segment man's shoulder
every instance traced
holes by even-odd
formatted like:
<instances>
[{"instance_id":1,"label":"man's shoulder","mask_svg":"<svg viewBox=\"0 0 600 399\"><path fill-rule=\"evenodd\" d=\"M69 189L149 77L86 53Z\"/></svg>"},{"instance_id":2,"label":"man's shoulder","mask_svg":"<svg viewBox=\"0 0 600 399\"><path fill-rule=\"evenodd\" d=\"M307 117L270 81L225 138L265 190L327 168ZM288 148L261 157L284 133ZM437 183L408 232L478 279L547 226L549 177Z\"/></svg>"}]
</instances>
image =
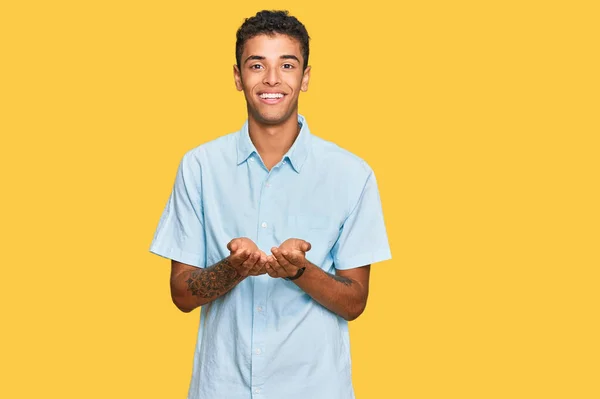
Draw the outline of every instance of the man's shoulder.
<instances>
[{"instance_id":1,"label":"man's shoulder","mask_svg":"<svg viewBox=\"0 0 600 399\"><path fill-rule=\"evenodd\" d=\"M321 164L329 168L333 168L346 174L367 176L372 173L372 169L365 160L352 152L331 141L326 140L320 137L313 135L313 143L312 147L315 158Z\"/></svg>"},{"instance_id":2,"label":"man's shoulder","mask_svg":"<svg viewBox=\"0 0 600 399\"><path fill-rule=\"evenodd\" d=\"M215 138L200 144L193 148L188 150L184 155L184 160L193 160L199 162L205 160L209 160L213 158L221 158L224 156L235 156L236 143L236 137L239 132L233 132Z\"/></svg>"}]
</instances>

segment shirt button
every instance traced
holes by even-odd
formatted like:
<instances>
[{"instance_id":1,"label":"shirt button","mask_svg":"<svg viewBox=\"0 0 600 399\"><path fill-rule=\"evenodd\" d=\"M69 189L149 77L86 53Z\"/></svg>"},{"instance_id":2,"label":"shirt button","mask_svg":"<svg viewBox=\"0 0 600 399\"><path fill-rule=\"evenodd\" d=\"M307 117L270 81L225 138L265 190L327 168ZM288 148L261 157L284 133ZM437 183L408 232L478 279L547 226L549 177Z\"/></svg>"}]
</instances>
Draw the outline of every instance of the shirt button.
<instances>
[{"instance_id":1,"label":"shirt button","mask_svg":"<svg viewBox=\"0 0 600 399\"><path fill-rule=\"evenodd\" d=\"M268 189L271 185L271 184L267 182L266 184L265 182L265 185Z\"/></svg>"},{"instance_id":2,"label":"shirt button","mask_svg":"<svg viewBox=\"0 0 600 399\"><path fill-rule=\"evenodd\" d=\"M259 348L258 347L255 351L256 354L259 355L262 353L261 349Z\"/></svg>"},{"instance_id":3,"label":"shirt button","mask_svg":"<svg viewBox=\"0 0 600 399\"><path fill-rule=\"evenodd\" d=\"M283 163L284 164L288 163L284 160Z\"/></svg>"},{"instance_id":4,"label":"shirt button","mask_svg":"<svg viewBox=\"0 0 600 399\"><path fill-rule=\"evenodd\" d=\"M255 309L259 312L262 312L263 310L262 306L259 306Z\"/></svg>"},{"instance_id":5,"label":"shirt button","mask_svg":"<svg viewBox=\"0 0 600 399\"><path fill-rule=\"evenodd\" d=\"M255 388L254 390L254 394L255 393L257 394L261 392L261 389L259 388Z\"/></svg>"},{"instance_id":6,"label":"shirt button","mask_svg":"<svg viewBox=\"0 0 600 399\"><path fill-rule=\"evenodd\" d=\"M254 158L250 157L249 161L252 162L254 161Z\"/></svg>"},{"instance_id":7,"label":"shirt button","mask_svg":"<svg viewBox=\"0 0 600 399\"><path fill-rule=\"evenodd\" d=\"M261 225L262 228L266 228L267 227L267 223L265 222L264 221Z\"/></svg>"}]
</instances>

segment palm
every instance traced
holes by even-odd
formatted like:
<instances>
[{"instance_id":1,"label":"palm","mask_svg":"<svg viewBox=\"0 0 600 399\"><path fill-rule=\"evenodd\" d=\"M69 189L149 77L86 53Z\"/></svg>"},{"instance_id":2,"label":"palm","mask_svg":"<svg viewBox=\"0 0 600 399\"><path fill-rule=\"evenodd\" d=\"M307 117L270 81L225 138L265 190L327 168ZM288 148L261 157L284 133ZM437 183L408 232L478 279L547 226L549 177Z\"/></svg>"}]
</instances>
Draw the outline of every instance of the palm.
<instances>
[{"instance_id":1,"label":"palm","mask_svg":"<svg viewBox=\"0 0 600 399\"><path fill-rule=\"evenodd\" d=\"M305 252L309 250L310 248L310 244L305 241L301 239L294 238L290 238L282 243L279 247L280 250L297 251Z\"/></svg>"},{"instance_id":2,"label":"palm","mask_svg":"<svg viewBox=\"0 0 600 399\"><path fill-rule=\"evenodd\" d=\"M267 255L261 250L258 247L252 240L246 237L242 237L234 239L227 244L227 247L231 254L231 256L239 256L245 253L251 255L256 257L250 269L244 271L244 276L249 275L254 276L266 273L265 264L267 260Z\"/></svg>"},{"instance_id":3,"label":"palm","mask_svg":"<svg viewBox=\"0 0 600 399\"><path fill-rule=\"evenodd\" d=\"M228 243L227 247L230 252L235 252L247 250L249 252L253 252L258 250L257 245L251 240L245 237L243 237L234 239Z\"/></svg>"},{"instance_id":4,"label":"palm","mask_svg":"<svg viewBox=\"0 0 600 399\"><path fill-rule=\"evenodd\" d=\"M242 250L246 249L249 251L253 252L258 250L258 248L256 244L251 240L247 238L240 238L240 248L238 248Z\"/></svg>"}]
</instances>

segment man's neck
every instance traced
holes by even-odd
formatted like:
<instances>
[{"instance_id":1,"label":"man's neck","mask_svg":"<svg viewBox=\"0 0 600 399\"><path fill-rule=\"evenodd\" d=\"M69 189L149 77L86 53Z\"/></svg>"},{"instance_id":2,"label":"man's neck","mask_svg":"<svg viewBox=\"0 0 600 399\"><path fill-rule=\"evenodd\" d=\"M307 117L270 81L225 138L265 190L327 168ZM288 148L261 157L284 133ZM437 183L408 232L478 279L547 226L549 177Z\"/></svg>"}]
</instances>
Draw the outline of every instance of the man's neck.
<instances>
[{"instance_id":1,"label":"man's neck","mask_svg":"<svg viewBox=\"0 0 600 399\"><path fill-rule=\"evenodd\" d=\"M298 122L297 111L286 121L282 124L276 125L272 125L262 124L249 116L248 124L249 134L251 139L261 158L269 170L279 162L293 144L299 133L300 129Z\"/></svg>"}]
</instances>

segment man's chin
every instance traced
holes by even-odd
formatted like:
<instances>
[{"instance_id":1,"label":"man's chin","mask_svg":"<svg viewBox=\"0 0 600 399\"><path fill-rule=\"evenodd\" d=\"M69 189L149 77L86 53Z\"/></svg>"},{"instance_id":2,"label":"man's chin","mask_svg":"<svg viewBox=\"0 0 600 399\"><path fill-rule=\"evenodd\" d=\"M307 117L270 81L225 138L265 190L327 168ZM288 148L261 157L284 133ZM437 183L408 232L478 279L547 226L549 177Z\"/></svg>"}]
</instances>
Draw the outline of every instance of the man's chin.
<instances>
[{"instance_id":1,"label":"man's chin","mask_svg":"<svg viewBox=\"0 0 600 399\"><path fill-rule=\"evenodd\" d=\"M256 121L262 124L269 125L279 125L284 123L289 120L289 119L293 114L293 112L286 113L278 112L267 113L263 112L257 112L252 115Z\"/></svg>"},{"instance_id":2,"label":"man's chin","mask_svg":"<svg viewBox=\"0 0 600 399\"><path fill-rule=\"evenodd\" d=\"M270 117L260 116L262 117L256 119L256 121L260 123L260 124L274 126L283 124L286 120L286 118L278 117Z\"/></svg>"}]
</instances>

